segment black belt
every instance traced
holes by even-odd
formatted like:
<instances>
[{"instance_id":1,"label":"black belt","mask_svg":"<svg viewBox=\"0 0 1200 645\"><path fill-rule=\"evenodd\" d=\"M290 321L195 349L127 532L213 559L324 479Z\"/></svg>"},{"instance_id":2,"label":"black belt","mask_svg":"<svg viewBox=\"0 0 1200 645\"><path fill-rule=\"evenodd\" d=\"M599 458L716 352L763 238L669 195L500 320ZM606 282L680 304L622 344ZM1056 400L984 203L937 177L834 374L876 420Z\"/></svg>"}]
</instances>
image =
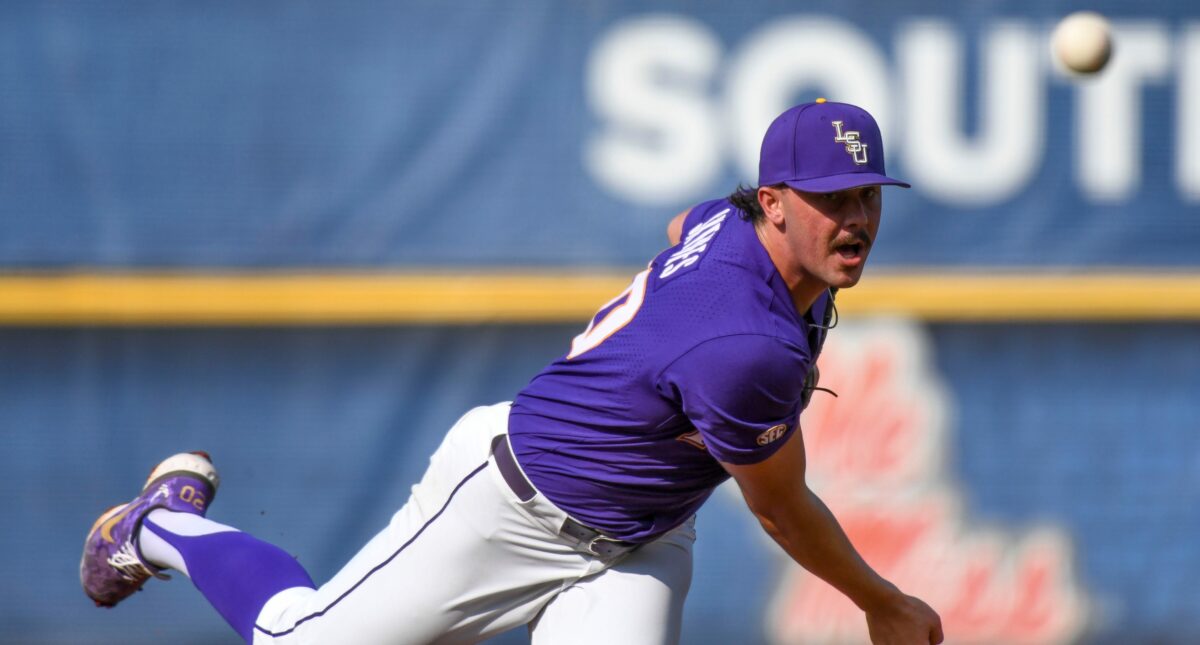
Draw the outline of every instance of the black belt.
<instances>
[{"instance_id":1,"label":"black belt","mask_svg":"<svg viewBox=\"0 0 1200 645\"><path fill-rule=\"evenodd\" d=\"M560 529L560 534L576 541L581 550L596 556L607 558L619 556L638 548L638 544L619 540L609 537L598 531L579 522L568 516ZM506 483L520 501L527 502L533 499L537 492L518 466L509 443L507 435L497 435L492 442L492 451L497 467Z\"/></svg>"}]
</instances>

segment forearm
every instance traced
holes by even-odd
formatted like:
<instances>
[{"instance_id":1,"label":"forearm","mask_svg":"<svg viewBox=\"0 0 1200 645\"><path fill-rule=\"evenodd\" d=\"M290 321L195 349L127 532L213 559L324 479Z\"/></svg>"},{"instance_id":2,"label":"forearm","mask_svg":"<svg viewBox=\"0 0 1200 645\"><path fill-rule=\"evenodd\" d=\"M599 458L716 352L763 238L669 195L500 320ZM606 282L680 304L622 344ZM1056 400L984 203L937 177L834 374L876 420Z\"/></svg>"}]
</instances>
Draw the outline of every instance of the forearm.
<instances>
[{"instance_id":1,"label":"forearm","mask_svg":"<svg viewBox=\"0 0 1200 645\"><path fill-rule=\"evenodd\" d=\"M737 481L749 506L767 531L796 562L843 593L865 612L868 630L873 643L940 643L943 638L939 617L930 607L917 598L906 595L880 576L861 558L828 508L806 485L803 478L806 462L802 435L797 431L788 443L763 462L748 465L722 464Z\"/></svg>"},{"instance_id":2,"label":"forearm","mask_svg":"<svg viewBox=\"0 0 1200 645\"><path fill-rule=\"evenodd\" d=\"M804 492L796 495L796 503L773 509L770 514L757 513L764 528L797 563L847 596L861 609L868 611L894 601L896 596L902 595L896 587L876 573L862 558L853 546L830 510L813 492L805 487Z\"/></svg>"}]
</instances>

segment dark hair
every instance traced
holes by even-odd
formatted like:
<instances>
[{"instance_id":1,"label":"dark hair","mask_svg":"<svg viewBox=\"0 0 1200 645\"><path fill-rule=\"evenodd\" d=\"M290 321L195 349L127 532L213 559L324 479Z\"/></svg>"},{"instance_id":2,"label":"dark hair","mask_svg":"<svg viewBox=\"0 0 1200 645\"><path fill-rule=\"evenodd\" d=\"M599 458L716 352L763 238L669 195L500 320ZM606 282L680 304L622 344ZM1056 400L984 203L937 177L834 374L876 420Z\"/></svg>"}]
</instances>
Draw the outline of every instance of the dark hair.
<instances>
[{"instance_id":1,"label":"dark hair","mask_svg":"<svg viewBox=\"0 0 1200 645\"><path fill-rule=\"evenodd\" d=\"M728 195L728 200L736 207L740 210L740 215L743 219L755 224L763 221L765 215L761 205L757 197L758 187L750 187L739 184L732 194ZM785 185L783 183L773 187Z\"/></svg>"}]
</instances>

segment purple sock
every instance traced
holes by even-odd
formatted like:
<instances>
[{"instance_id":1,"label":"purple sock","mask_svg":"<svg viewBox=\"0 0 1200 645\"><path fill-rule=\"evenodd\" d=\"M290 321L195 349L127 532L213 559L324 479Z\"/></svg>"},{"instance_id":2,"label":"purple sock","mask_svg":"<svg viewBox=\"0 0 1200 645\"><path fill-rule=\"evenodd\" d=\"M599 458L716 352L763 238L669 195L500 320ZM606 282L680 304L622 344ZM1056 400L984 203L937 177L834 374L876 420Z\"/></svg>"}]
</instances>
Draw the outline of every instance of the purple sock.
<instances>
[{"instance_id":1,"label":"purple sock","mask_svg":"<svg viewBox=\"0 0 1200 645\"><path fill-rule=\"evenodd\" d=\"M189 536L175 534L155 523L148 516L143 522L143 526L168 543L179 552L187 566L187 572L194 584L220 614L247 643L252 643L255 621L266 602L278 592L295 587L315 588L313 581L297 560L278 547L239 531L224 531L210 534Z\"/></svg>"}]
</instances>

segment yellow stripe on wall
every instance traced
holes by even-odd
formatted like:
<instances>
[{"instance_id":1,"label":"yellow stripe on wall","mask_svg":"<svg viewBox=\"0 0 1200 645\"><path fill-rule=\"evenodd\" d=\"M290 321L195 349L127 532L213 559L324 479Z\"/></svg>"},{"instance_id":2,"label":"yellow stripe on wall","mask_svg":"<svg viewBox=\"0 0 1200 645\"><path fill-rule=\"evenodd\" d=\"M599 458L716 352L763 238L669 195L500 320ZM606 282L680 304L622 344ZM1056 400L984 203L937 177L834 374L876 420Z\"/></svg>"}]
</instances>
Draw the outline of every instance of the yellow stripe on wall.
<instances>
[{"instance_id":1,"label":"yellow stripe on wall","mask_svg":"<svg viewBox=\"0 0 1200 645\"><path fill-rule=\"evenodd\" d=\"M1200 320L1200 274L1142 274L1108 273L1061 275L1033 274L974 274L958 269L939 274L899 274L868 276L856 287L838 294L839 307L843 313L858 315L902 314L933 321L979 321L1028 320L1037 321Z\"/></svg>"},{"instance_id":2,"label":"yellow stripe on wall","mask_svg":"<svg viewBox=\"0 0 1200 645\"><path fill-rule=\"evenodd\" d=\"M531 274L393 274L83 275L48 277L0 277L0 322L11 324L191 325L362 324L580 321L586 319L596 308L624 289L628 276L570 275Z\"/></svg>"},{"instance_id":3,"label":"yellow stripe on wall","mask_svg":"<svg viewBox=\"0 0 1200 645\"><path fill-rule=\"evenodd\" d=\"M507 273L260 274L0 275L0 325L347 325L429 323L518 323L581 322L626 287L635 270L580 274L539 272ZM1200 320L1200 274L1147 274L1115 273L1070 275L957 273L948 272L880 273L867 275L859 286L839 294L839 308L845 316L905 315L931 321L1074 320Z\"/></svg>"}]
</instances>

